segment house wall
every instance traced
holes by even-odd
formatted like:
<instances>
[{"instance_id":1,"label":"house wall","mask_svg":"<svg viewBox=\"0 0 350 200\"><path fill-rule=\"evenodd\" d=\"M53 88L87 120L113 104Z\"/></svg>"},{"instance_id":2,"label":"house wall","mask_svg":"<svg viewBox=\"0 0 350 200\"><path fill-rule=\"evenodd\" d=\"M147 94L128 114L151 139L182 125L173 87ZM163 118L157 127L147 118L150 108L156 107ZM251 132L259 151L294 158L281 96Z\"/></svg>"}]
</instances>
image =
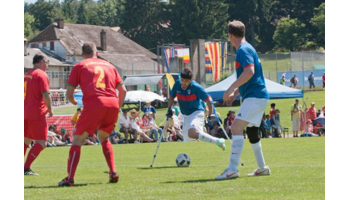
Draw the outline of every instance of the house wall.
<instances>
[{"instance_id":1,"label":"house wall","mask_svg":"<svg viewBox=\"0 0 350 200\"><path fill-rule=\"evenodd\" d=\"M44 41L46 42L42 42L38 43L38 47L41 48L43 48L50 51L55 54L65 59L67 59L66 56L67 53L65 48L64 47L61 43L60 41L53 41L54 43L54 50L50 50L50 42L52 41Z\"/></svg>"}]
</instances>

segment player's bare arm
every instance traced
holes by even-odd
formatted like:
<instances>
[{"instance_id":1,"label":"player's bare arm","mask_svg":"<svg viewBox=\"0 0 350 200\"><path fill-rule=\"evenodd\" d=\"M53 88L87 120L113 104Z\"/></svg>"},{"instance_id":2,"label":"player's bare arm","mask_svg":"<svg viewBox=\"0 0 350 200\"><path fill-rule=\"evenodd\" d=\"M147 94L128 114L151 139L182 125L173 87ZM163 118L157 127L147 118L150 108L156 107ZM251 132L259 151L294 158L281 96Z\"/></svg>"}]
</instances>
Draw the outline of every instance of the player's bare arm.
<instances>
[{"instance_id":1,"label":"player's bare arm","mask_svg":"<svg viewBox=\"0 0 350 200\"><path fill-rule=\"evenodd\" d=\"M213 102L212 98L210 97L212 96L209 96L206 102L208 106L209 112L209 117L211 113L212 115L213 111L213 106L211 102Z\"/></svg>"},{"instance_id":2,"label":"player's bare arm","mask_svg":"<svg viewBox=\"0 0 350 200\"><path fill-rule=\"evenodd\" d=\"M173 106L174 102L174 96L173 98L170 94L169 96L168 105L169 108Z\"/></svg>"},{"instance_id":3,"label":"player's bare arm","mask_svg":"<svg viewBox=\"0 0 350 200\"><path fill-rule=\"evenodd\" d=\"M119 94L119 108L122 108L123 103L124 105L124 100L126 96L127 91L125 86L124 83L119 83L121 84L117 85L116 89L118 90Z\"/></svg>"},{"instance_id":4,"label":"player's bare arm","mask_svg":"<svg viewBox=\"0 0 350 200\"><path fill-rule=\"evenodd\" d=\"M229 88L224 94L223 98L224 102L229 102L229 98L234 91L242 85L249 81L252 76L253 76L255 72L254 67L254 65L250 65L252 66L245 67L243 72L239 77Z\"/></svg>"},{"instance_id":5,"label":"player's bare arm","mask_svg":"<svg viewBox=\"0 0 350 200\"><path fill-rule=\"evenodd\" d=\"M75 87L68 85L67 87L66 96L69 101L74 105L77 105L77 102L74 97L74 93Z\"/></svg>"},{"instance_id":6,"label":"player's bare arm","mask_svg":"<svg viewBox=\"0 0 350 200\"><path fill-rule=\"evenodd\" d=\"M50 93L44 93L43 95L43 99L48 109L47 113L48 113L50 117L54 115L53 114L51 103L52 104L51 102Z\"/></svg>"}]
</instances>

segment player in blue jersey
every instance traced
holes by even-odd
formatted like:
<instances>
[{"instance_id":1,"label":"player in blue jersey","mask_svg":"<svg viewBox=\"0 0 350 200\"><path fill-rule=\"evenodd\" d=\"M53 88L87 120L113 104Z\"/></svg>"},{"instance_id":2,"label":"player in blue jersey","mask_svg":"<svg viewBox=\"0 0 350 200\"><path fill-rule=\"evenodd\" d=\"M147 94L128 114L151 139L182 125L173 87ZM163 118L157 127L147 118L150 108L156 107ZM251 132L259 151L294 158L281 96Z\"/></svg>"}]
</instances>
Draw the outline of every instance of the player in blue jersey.
<instances>
[{"instance_id":1,"label":"player in blue jersey","mask_svg":"<svg viewBox=\"0 0 350 200\"><path fill-rule=\"evenodd\" d=\"M236 49L236 59L235 66L237 75L237 79L228 89L224 94L223 99L226 105L232 105L232 103L239 93L243 97L243 102L232 124L231 128L233 139L230 161L228 168L220 175L215 178L220 180L223 179L235 178L239 176L238 166L244 143L243 130L247 127L246 131L254 153L258 167L253 173L248 174L248 176L270 175L270 170L268 166L266 166L263 155L259 135L259 128L263 114L268 103L269 96L266 87L261 64L256 51L245 39L245 26L242 22L234 20L228 24L230 42Z\"/></svg>"},{"instance_id":2,"label":"player in blue jersey","mask_svg":"<svg viewBox=\"0 0 350 200\"><path fill-rule=\"evenodd\" d=\"M203 88L203 87L193 80L193 75L191 70L187 68L184 68L181 73L181 78L176 81L170 93L168 105L169 109L167 115L168 117L172 115L171 107L174 102L174 98L177 97L179 104L181 112L184 116L183 133L183 142L188 142L189 138L196 139L200 139L200 140L216 144L225 151L226 144L225 146L225 140L221 138L215 138L208 134L203 131L204 123L204 107L200 100L201 100L207 103L209 108L209 114L213 112L213 107L211 103L212 99L208 94Z\"/></svg>"}]
</instances>

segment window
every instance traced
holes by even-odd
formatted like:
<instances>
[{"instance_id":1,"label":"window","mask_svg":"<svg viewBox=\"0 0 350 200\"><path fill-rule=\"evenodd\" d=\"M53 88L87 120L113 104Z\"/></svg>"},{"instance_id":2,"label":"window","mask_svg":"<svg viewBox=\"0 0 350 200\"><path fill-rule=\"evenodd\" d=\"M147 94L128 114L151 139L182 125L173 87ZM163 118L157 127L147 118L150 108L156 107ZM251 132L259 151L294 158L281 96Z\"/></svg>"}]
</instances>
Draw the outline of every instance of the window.
<instances>
[{"instance_id":1,"label":"window","mask_svg":"<svg viewBox=\"0 0 350 200\"><path fill-rule=\"evenodd\" d=\"M46 48L46 42L44 42L43 44L42 42L42 47L45 48Z\"/></svg>"},{"instance_id":2,"label":"window","mask_svg":"<svg viewBox=\"0 0 350 200\"><path fill-rule=\"evenodd\" d=\"M50 50L53 51L54 49L54 42L50 42Z\"/></svg>"}]
</instances>

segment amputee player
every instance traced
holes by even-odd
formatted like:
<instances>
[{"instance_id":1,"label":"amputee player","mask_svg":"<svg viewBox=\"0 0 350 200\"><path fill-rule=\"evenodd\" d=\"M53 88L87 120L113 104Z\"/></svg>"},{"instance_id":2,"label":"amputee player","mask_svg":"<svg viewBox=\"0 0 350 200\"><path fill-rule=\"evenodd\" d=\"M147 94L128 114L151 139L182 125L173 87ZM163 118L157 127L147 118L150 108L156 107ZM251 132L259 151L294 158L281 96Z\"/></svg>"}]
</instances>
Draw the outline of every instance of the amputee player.
<instances>
[{"instance_id":1,"label":"amputee player","mask_svg":"<svg viewBox=\"0 0 350 200\"><path fill-rule=\"evenodd\" d=\"M45 72L48 62L43 55L37 54L33 57L33 63L34 67L24 75L24 157L26 154L26 150L34 139L35 143L32 147L28 154L27 158L24 165L24 175L39 175L30 169L31 165L34 161L39 155L42 150L46 147L47 143L47 132L48 130L46 120L46 116L47 112L51 117L53 114L51 104L51 100L49 90L49 80L47 75Z\"/></svg>"},{"instance_id":2,"label":"amputee player","mask_svg":"<svg viewBox=\"0 0 350 200\"><path fill-rule=\"evenodd\" d=\"M200 139L200 140L216 144L217 145L224 150L226 146L224 138L215 138L208 134L203 131L204 123L204 108L200 100L207 102L209 110L209 116L213 111L212 98L208 94L203 88L203 87L193 80L193 74L191 70L187 68L184 68L181 73L181 77L176 81L170 93L168 105L168 109L167 116L172 116L172 107L174 103L174 98L177 97L181 112L184 116L183 133L183 142L188 142L190 138L195 139Z\"/></svg>"},{"instance_id":3,"label":"amputee player","mask_svg":"<svg viewBox=\"0 0 350 200\"><path fill-rule=\"evenodd\" d=\"M82 55L84 60L76 64L73 68L69 78L66 96L74 105L78 104L73 95L75 89L79 84L83 94L83 102L84 108L76 125L76 129L72 145L70 149L67 168L68 176L60 182L59 181L58 186L73 186L75 173L79 162L80 157L81 147L84 143L86 138L93 135L96 129L98 129L98 137L102 145L102 149L109 169L109 182L114 183L118 182L119 176L116 171L114 163L114 156L112 146L108 138L113 129L118 117L119 109L123 104L126 94L126 89L115 67L106 61L97 58L98 53L95 44L87 41L82 47ZM116 93L116 88L119 92L119 98Z\"/></svg>"},{"instance_id":4,"label":"amputee player","mask_svg":"<svg viewBox=\"0 0 350 200\"><path fill-rule=\"evenodd\" d=\"M239 176L239 173L237 168L243 148L244 142L243 131L247 126L247 134L256 158L257 165L260 166L253 173L247 174L249 176L270 175L270 169L265 164L264 158L262 152L261 144L259 136L259 128L264 111L268 103L269 96L266 87L261 64L257 53L253 47L245 40L245 25L241 22L236 20L229 23L229 38L231 43L237 49L236 54L236 61L235 66L237 74L237 79L228 89L224 94L223 99L227 105L231 105L238 94L242 94L243 102L232 124L231 128L233 139L230 161L227 169L220 175L215 178L218 179L224 179L235 178Z\"/></svg>"}]
</instances>

